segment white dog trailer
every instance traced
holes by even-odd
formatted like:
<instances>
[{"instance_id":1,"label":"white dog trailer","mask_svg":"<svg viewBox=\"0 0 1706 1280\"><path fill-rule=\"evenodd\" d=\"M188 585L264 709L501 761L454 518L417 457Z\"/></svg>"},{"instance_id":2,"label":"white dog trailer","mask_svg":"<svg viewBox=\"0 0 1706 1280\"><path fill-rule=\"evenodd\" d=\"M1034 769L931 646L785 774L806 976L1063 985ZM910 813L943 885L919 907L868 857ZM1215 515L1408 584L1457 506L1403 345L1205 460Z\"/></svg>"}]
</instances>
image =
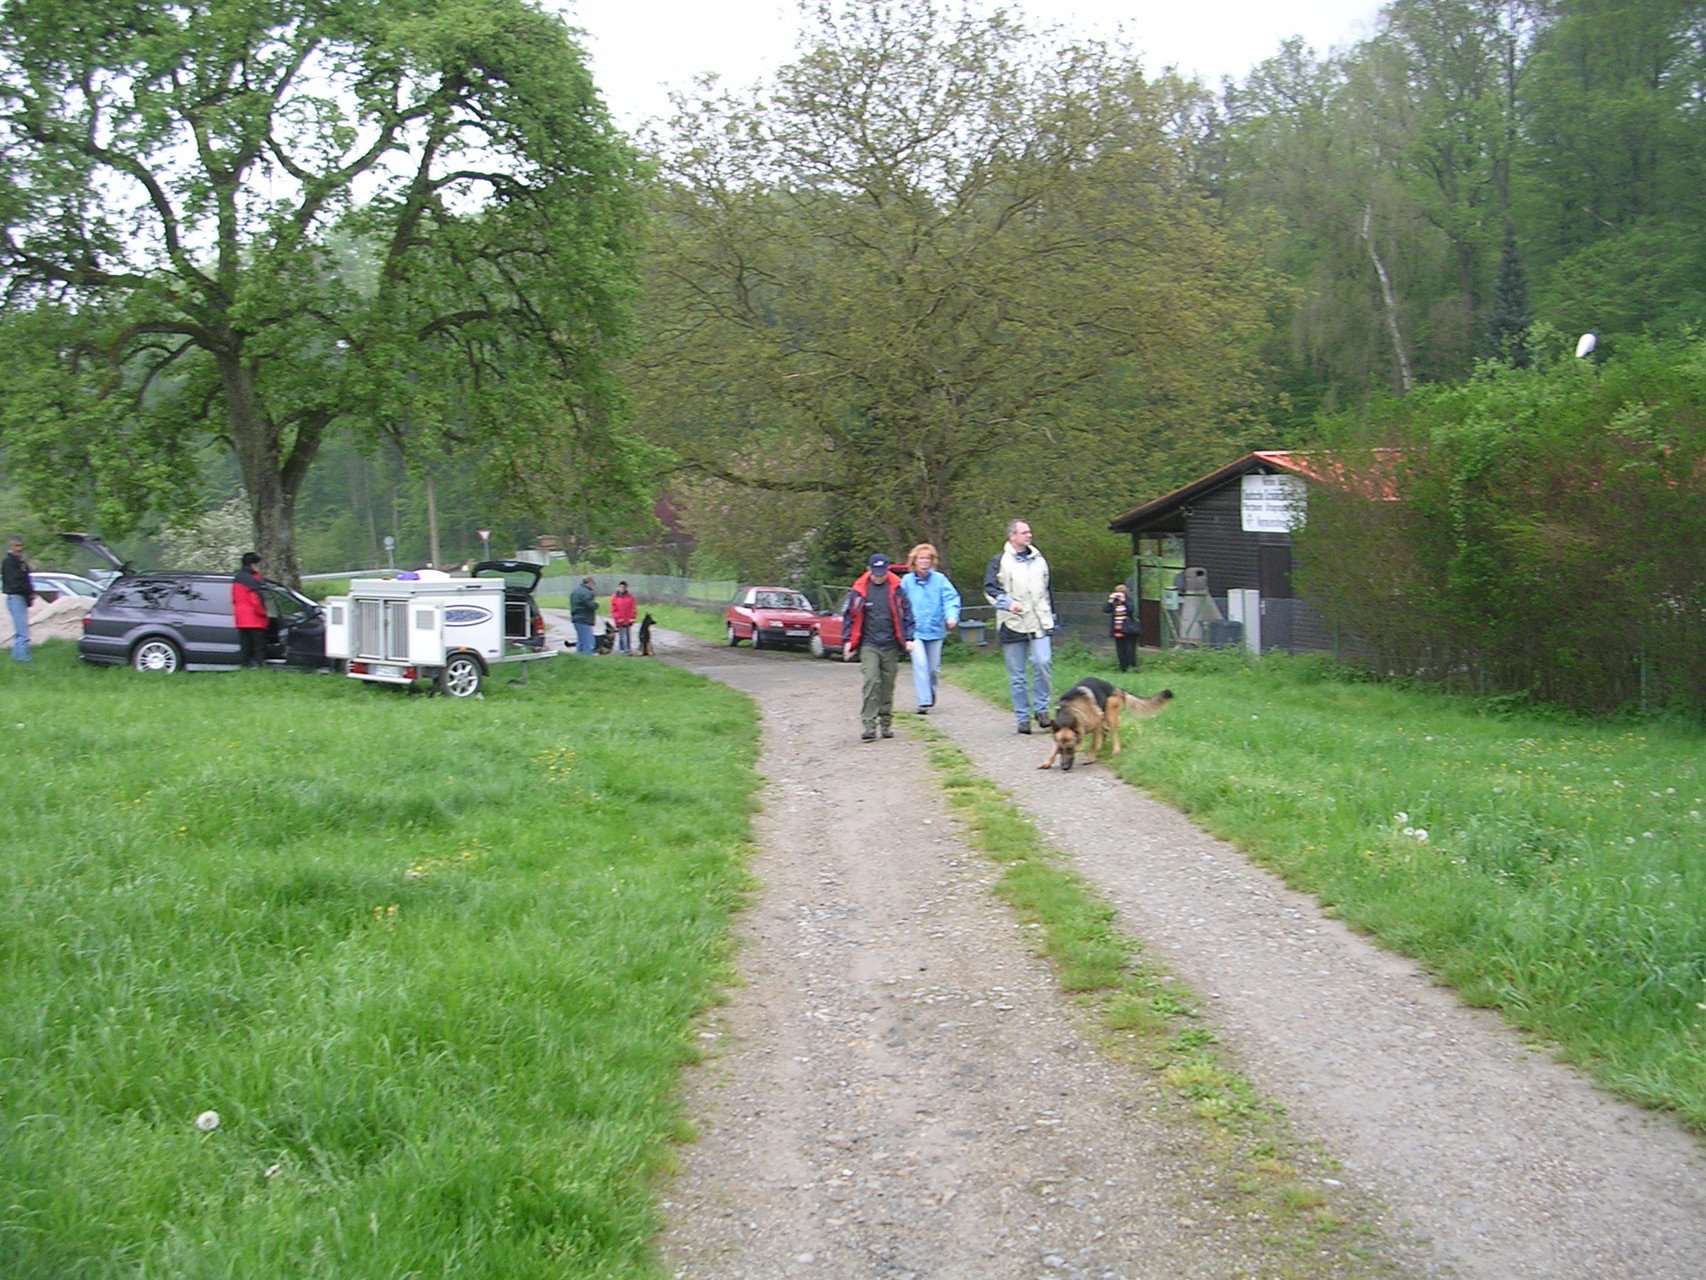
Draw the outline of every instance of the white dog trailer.
<instances>
[{"instance_id":1,"label":"white dog trailer","mask_svg":"<svg viewBox=\"0 0 1706 1280\"><path fill-rule=\"evenodd\" d=\"M468 697L478 694L483 678L495 664L552 656L528 643L528 636L505 636L505 583L499 578L429 580L354 579L347 595L326 600L326 654L352 678L403 685L432 679L447 696Z\"/></svg>"}]
</instances>

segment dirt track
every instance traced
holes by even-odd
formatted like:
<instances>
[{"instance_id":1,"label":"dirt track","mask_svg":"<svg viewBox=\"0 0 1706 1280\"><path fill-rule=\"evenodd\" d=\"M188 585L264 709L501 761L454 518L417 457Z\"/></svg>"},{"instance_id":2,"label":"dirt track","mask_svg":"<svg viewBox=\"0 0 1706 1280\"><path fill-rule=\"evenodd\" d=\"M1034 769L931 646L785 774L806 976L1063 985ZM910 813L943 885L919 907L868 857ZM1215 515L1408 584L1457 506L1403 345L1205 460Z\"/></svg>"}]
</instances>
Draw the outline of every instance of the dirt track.
<instances>
[{"instance_id":1,"label":"dirt track","mask_svg":"<svg viewBox=\"0 0 1706 1280\"><path fill-rule=\"evenodd\" d=\"M664 1259L679 1278L938 1277L972 1280L1061 1276L1156 1280L1274 1274L1258 1222L1226 1220L1192 1132L1165 1119L1142 1073L1103 1059L1003 905L989 895L990 865L959 843L916 740L907 680L897 695L897 739L858 742L856 668L794 655L733 650L665 632L660 656L752 694L765 714L758 895L743 921L743 981L715 1023L719 1044L691 1087L702 1140L682 1148L683 1172L670 1190ZM1172 811L1096 768L1039 773L1040 739L1013 735L1010 715L947 686L930 720L997 781L1120 911L1123 925L1203 995L1247 1074L1343 1167L1331 1177L1388 1205L1375 1251L1397 1274L1513 1280L1695 1280L1706 1273L1706 1161L1698 1144L1667 1121L1611 1100L1484 1013L1464 1008L1407 962L1375 948Z\"/></svg>"}]
</instances>

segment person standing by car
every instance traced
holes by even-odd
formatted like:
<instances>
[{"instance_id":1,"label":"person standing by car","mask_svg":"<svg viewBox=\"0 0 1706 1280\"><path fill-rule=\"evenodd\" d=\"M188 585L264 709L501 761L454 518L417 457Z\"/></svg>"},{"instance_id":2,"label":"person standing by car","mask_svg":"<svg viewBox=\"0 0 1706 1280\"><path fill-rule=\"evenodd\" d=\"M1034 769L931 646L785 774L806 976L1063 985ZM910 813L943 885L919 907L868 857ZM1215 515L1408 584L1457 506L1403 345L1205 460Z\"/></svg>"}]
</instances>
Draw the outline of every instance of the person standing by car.
<instances>
[{"instance_id":1,"label":"person standing by car","mask_svg":"<svg viewBox=\"0 0 1706 1280\"><path fill-rule=\"evenodd\" d=\"M912 650L913 624L907 597L897 576L890 573L890 558L880 553L870 556L867 571L852 586L843 620L844 661L852 661L857 655L862 671L861 716L863 741L874 741L880 728L882 738L892 738L892 705L899 653Z\"/></svg>"},{"instance_id":2,"label":"person standing by car","mask_svg":"<svg viewBox=\"0 0 1706 1280\"><path fill-rule=\"evenodd\" d=\"M985 598L998 609L998 634L1009 679L1011 697L1019 734L1030 734L1032 713L1038 725L1048 727L1052 657L1051 638L1056 622L1048 562L1033 544L1033 534L1027 521L1017 519L1007 522L1007 545L987 563L984 584Z\"/></svg>"},{"instance_id":3,"label":"person standing by car","mask_svg":"<svg viewBox=\"0 0 1706 1280\"><path fill-rule=\"evenodd\" d=\"M1137 668L1136 648L1141 634L1141 626L1135 605L1130 599L1126 585L1122 583L1115 586L1103 608L1103 612L1110 614L1110 633L1115 645L1119 671L1123 673Z\"/></svg>"},{"instance_id":4,"label":"person standing by car","mask_svg":"<svg viewBox=\"0 0 1706 1280\"><path fill-rule=\"evenodd\" d=\"M268 618L262 594L261 557L254 551L241 556L240 568L233 577L231 592L234 620L240 643L240 663L245 668L260 668L265 665Z\"/></svg>"},{"instance_id":5,"label":"person standing by car","mask_svg":"<svg viewBox=\"0 0 1706 1280\"><path fill-rule=\"evenodd\" d=\"M576 632L575 652L579 654L594 655L596 651L595 625L597 621L597 602L593 577L585 577L571 593L569 605L570 617Z\"/></svg>"},{"instance_id":6,"label":"person standing by car","mask_svg":"<svg viewBox=\"0 0 1706 1280\"><path fill-rule=\"evenodd\" d=\"M947 632L957 627L961 605L960 595L950 580L935 568L939 556L933 544L919 543L909 553L907 559L908 572L900 579L914 621L914 641L910 652L918 714L927 714L933 705L939 678L942 648Z\"/></svg>"},{"instance_id":7,"label":"person standing by car","mask_svg":"<svg viewBox=\"0 0 1706 1280\"><path fill-rule=\"evenodd\" d=\"M10 621L13 629L12 658L19 662L30 662L32 658L28 613L35 596L28 564L24 557L24 545L21 536L13 535L9 538L6 554L0 564L0 573Z\"/></svg>"},{"instance_id":8,"label":"person standing by car","mask_svg":"<svg viewBox=\"0 0 1706 1280\"><path fill-rule=\"evenodd\" d=\"M637 603L634 596L630 593L626 581L618 583L609 605L611 623L615 630L616 651L624 655L631 654L631 630L637 616Z\"/></svg>"}]
</instances>

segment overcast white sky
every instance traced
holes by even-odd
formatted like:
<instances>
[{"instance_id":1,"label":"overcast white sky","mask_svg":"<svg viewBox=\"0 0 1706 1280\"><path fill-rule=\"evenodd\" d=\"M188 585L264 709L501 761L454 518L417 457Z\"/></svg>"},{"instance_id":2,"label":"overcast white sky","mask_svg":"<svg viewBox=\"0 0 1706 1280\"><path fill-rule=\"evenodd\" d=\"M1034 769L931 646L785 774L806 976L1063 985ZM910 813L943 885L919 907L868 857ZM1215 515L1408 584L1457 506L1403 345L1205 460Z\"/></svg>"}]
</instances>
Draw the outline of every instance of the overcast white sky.
<instances>
[{"instance_id":1,"label":"overcast white sky","mask_svg":"<svg viewBox=\"0 0 1706 1280\"><path fill-rule=\"evenodd\" d=\"M696 74L715 71L731 89L748 86L791 58L798 27L793 0L544 0L584 31L595 77L617 122L628 128L668 114L668 90L689 88ZM1076 34L1111 37L1121 28L1150 71L1172 64L1215 85L1223 74L1237 77L1274 52L1283 39L1299 34L1320 53L1371 35L1379 0L1018 0L1003 7L1028 13L1037 24L1053 22Z\"/></svg>"}]
</instances>

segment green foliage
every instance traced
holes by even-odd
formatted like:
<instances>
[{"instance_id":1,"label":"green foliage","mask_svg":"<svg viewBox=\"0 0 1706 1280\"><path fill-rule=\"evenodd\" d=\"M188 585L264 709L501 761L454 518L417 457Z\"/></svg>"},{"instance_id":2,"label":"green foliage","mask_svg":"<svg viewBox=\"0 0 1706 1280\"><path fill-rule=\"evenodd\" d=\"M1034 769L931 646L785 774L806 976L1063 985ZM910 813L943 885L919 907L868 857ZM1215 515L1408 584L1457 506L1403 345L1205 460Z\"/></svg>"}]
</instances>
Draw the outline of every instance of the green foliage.
<instances>
[{"instance_id":1,"label":"green foliage","mask_svg":"<svg viewBox=\"0 0 1706 1280\"><path fill-rule=\"evenodd\" d=\"M1280 229L1271 260L1301 287L1265 353L1276 367L1272 385L1287 397L1268 406L1274 423L1296 426L1314 406L1333 412L1422 383L1461 379L1486 355L1521 357L1509 339L1527 324L1514 267L1524 267L1536 319L1571 334L1676 333L1706 320L1706 214L1698 197L1706 144L1697 113L1706 73L1699 51L1706 14L1698 0L1627 4L1582 0L1537 4L1489 0L1391 0L1370 40L1320 58L1294 40L1198 114L1199 178L1247 219L1269 212Z\"/></svg>"},{"instance_id":2,"label":"green foliage","mask_svg":"<svg viewBox=\"0 0 1706 1280\"><path fill-rule=\"evenodd\" d=\"M199 505L197 465L204 440L219 440L235 458L263 556L285 578L295 576L294 505L326 434L338 426L403 449L412 464L427 469L453 455L477 459L514 509L544 512L562 499L606 513L632 506L651 453L618 429L621 399L608 367L625 331L637 206L634 155L610 125L567 28L525 0L427 0L390 6L362 1L114 0L100 21L75 21L53 0L7 0L0 39L0 134L5 138L1 257L13 360L0 378L0 433L10 470L49 517L123 534L160 512L178 515Z\"/></svg>"},{"instance_id":3,"label":"green foliage","mask_svg":"<svg viewBox=\"0 0 1706 1280\"><path fill-rule=\"evenodd\" d=\"M79 665L68 644L46 643L33 664L0 669L13 765L0 834L0 1108L9 1137L0 1152L0 1271L11 1280L129 1275L389 1277L446 1272L514 1278L653 1275L654 1181L680 1122L678 1071L696 1055L692 1020L726 978L726 925L739 900L754 778L754 711L744 698L660 664L563 660L535 665L525 687L494 680L480 703L410 696L344 679L262 673L155 678ZM202 1112L218 1112L217 1129L197 1130Z\"/></svg>"},{"instance_id":4,"label":"green foliage","mask_svg":"<svg viewBox=\"0 0 1706 1280\"><path fill-rule=\"evenodd\" d=\"M1343 629L1372 645L1376 669L1476 680L1481 689L1530 692L1537 698L1588 711L1671 702L1697 716L1706 710L1706 558L1694 533L1706 518L1706 343L1626 342L1603 364L1558 358L1526 370L1494 365L1460 386L1431 388L1377 409L1369 429L1397 448L1396 502L1369 501L1364 493L1317 490L1308 528L1297 536L1300 587Z\"/></svg>"},{"instance_id":5,"label":"green foliage","mask_svg":"<svg viewBox=\"0 0 1706 1280\"><path fill-rule=\"evenodd\" d=\"M1077 510L1084 497L1079 476L1096 468L1141 477L1144 451L1123 445L1182 423L1212 434L1228 410L1255 395L1252 348L1275 286L1254 245L1188 184L1176 134L1177 85L1146 81L1131 57L1097 45L1054 45L1026 33L1006 14L948 13L920 0L813 6L808 48L760 100L686 103L663 146L648 269L647 348L634 375L652 433L696 473L797 501L770 535L773 547L796 543L844 510L874 545L902 548L928 540L956 565L975 523L1009 502ZM1122 404L1112 413L1094 390L1116 365L1122 370ZM720 526L709 497L694 524L710 535ZM820 562L835 561L842 542L832 535ZM832 494L836 511L798 498Z\"/></svg>"}]
</instances>

